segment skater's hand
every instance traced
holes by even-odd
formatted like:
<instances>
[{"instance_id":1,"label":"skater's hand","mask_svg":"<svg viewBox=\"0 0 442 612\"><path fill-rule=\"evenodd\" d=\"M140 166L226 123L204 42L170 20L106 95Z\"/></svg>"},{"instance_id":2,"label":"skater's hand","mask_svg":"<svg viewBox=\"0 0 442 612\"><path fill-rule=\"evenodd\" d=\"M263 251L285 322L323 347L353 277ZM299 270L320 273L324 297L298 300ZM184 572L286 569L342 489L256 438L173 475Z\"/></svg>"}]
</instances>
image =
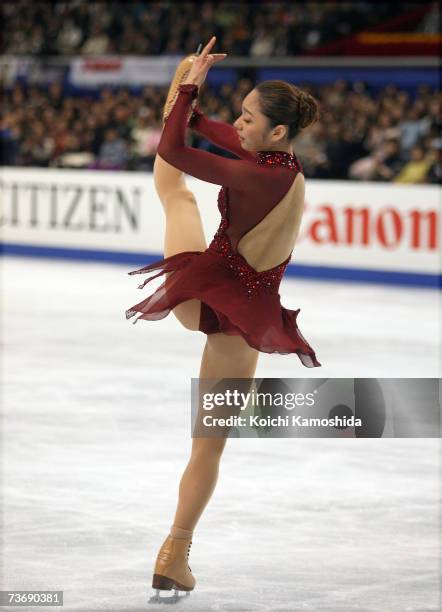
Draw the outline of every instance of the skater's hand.
<instances>
[{"instance_id":1,"label":"skater's hand","mask_svg":"<svg viewBox=\"0 0 442 612\"><path fill-rule=\"evenodd\" d=\"M184 83L185 84L194 84L201 86L205 79L210 68L216 63L224 59L228 54L211 54L209 53L216 41L216 37L214 35L206 46L205 46L200 55L195 58L188 76Z\"/></svg>"}]
</instances>

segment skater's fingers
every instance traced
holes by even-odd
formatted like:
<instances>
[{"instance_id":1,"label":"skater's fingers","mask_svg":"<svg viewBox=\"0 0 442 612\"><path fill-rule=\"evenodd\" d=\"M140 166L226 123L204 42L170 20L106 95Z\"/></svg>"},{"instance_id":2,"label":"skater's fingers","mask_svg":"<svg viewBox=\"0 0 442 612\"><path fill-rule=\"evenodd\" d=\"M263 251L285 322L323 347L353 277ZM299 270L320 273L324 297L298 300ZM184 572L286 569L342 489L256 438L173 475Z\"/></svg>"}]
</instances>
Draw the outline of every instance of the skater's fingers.
<instances>
[{"instance_id":1,"label":"skater's fingers","mask_svg":"<svg viewBox=\"0 0 442 612\"><path fill-rule=\"evenodd\" d=\"M215 43L217 37L213 36L204 48L201 54L201 56L206 56Z\"/></svg>"},{"instance_id":2,"label":"skater's fingers","mask_svg":"<svg viewBox=\"0 0 442 612\"><path fill-rule=\"evenodd\" d=\"M212 54L210 57L212 58L212 62L215 63L224 59L228 55L226 54Z\"/></svg>"},{"instance_id":3,"label":"skater's fingers","mask_svg":"<svg viewBox=\"0 0 442 612\"><path fill-rule=\"evenodd\" d=\"M210 55L207 64L207 68L210 68L217 63L221 61L225 58L227 54L216 54L214 55Z\"/></svg>"}]
</instances>

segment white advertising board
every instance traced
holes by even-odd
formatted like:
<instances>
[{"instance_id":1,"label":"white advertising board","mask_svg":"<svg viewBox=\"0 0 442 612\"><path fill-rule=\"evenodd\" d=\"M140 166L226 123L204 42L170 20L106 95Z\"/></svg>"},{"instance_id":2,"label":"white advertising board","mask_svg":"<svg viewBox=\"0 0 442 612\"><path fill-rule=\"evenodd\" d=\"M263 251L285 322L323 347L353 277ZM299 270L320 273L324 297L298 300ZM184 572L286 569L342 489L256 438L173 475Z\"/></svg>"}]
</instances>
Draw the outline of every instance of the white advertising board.
<instances>
[{"instance_id":1,"label":"white advertising board","mask_svg":"<svg viewBox=\"0 0 442 612\"><path fill-rule=\"evenodd\" d=\"M1 173L1 207L0 220L4 252L13 252L13 247L40 247L50 253L51 248L66 249L66 257L71 249L88 251L93 259L94 253L107 252L117 261L125 261L129 255L162 256L164 234L164 214L150 173L140 173L22 168L4 168ZM293 253L291 265L311 269L308 275L315 276L320 269L352 271L350 278L367 271L405 275L419 275L436 278L441 272L440 245L440 200L438 186L428 186L306 180L305 210L298 240ZM219 223L217 204L218 187L187 176L188 187L195 192L209 242Z\"/></svg>"}]
</instances>

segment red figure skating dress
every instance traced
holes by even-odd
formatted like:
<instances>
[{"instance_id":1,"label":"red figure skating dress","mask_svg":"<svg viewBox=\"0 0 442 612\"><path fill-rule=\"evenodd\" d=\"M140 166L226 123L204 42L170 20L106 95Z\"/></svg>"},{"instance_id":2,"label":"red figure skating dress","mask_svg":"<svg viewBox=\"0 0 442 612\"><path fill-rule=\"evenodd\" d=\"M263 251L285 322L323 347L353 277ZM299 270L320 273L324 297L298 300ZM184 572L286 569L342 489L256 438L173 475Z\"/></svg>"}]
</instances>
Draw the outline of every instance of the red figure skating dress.
<instances>
[{"instance_id":1,"label":"red figure skating dress","mask_svg":"<svg viewBox=\"0 0 442 612\"><path fill-rule=\"evenodd\" d=\"M300 310L290 310L281 306L278 290L282 277L291 257L291 250L286 259L274 267L257 271L258 265L252 266L237 247L245 236L259 255L260 244L263 255L271 251L259 231L261 224L271 218L271 213L290 191L298 172L303 172L295 156L286 152L264 151L255 153L244 150L234 127L226 123L208 119L196 108L189 123L190 127L221 147L232 152L242 159L230 159L184 145L186 126L191 104L198 94L198 87L193 84L181 84L176 102L166 122L158 149L159 155L167 162L186 173L202 180L222 186L218 198L218 205L221 215L221 223L209 247L204 251L188 251L179 253L129 273L129 275L155 272L138 287L142 288L155 277L168 273L166 280L153 294L126 311L127 320L139 313L137 319L156 320L166 317L175 306L190 299L201 300L199 330L207 334L220 333L242 336L251 347L267 353L296 353L305 367L321 367L313 350L299 330L296 320ZM258 230L253 244L253 229Z\"/></svg>"}]
</instances>

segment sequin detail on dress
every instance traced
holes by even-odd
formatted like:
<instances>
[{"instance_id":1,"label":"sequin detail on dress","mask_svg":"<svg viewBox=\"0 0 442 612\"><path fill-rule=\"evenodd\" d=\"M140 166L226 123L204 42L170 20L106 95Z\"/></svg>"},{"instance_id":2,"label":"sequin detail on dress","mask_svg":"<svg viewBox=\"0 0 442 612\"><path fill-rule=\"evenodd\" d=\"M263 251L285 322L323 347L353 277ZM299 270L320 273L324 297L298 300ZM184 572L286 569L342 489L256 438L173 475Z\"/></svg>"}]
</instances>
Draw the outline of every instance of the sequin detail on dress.
<instances>
[{"instance_id":1,"label":"sequin detail on dress","mask_svg":"<svg viewBox=\"0 0 442 612\"><path fill-rule=\"evenodd\" d=\"M300 163L297 159L295 155L287 152L279 151L262 151L258 153L256 162L261 165L266 165L271 167L280 166L284 166L290 169L294 170L298 172L303 172L302 167Z\"/></svg>"},{"instance_id":2,"label":"sequin detail on dress","mask_svg":"<svg viewBox=\"0 0 442 612\"><path fill-rule=\"evenodd\" d=\"M242 283L247 297L250 298L264 294L277 294L279 286L286 268L290 260L290 255L285 261L271 269L258 272L251 266L248 263L242 255L233 251L230 240L226 232L229 226L227 215L226 191L223 186L218 195L218 207L220 211L222 220L218 229L208 249L217 253L225 258L228 267L236 278Z\"/></svg>"}]
</instances>

